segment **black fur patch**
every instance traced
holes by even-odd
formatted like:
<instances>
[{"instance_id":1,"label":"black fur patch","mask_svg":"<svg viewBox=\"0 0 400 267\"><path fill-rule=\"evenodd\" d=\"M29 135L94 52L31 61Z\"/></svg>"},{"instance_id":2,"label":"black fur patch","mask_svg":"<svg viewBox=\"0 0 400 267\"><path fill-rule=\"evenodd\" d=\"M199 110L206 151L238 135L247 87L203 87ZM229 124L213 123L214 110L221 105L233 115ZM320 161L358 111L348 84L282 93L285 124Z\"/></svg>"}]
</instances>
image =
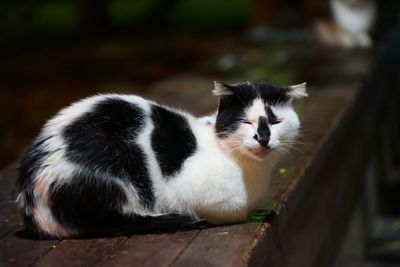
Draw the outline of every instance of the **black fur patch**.
<instances>
[{"instance_id":1,"label":"black fur patch","mask_svg":"<svg viewBox=\"0 0 400 267\"><path fill-rule=\"evenodd\" d=\"M270 83L264 82L253 82L251 83L241 83L234 85L225 85L228 90L232 91L233 95L226 95L221 97L216 121L216 129L217 135L221 138L227 137L231 133L237 130L237 129L243 121L243 115L244 109L250 105L255 98L261 98L266 103L270 105L284 105L291 99L287 94L285 89L276 86Z\"/></svg>"},{"instance_id":2,"label":"black fur patch","mask_svg":"<svg viewBox=\"0 0 400 267\"><path fill-rule=\"evenodd\" d=\"M238 97L245 103L251 103L255 98L259 97L266 103L270 105L278 105L287 103L291 99L287 94L287 90L286 90L271 83L265 82L251 82L249 83L240 83L229 87L235 94Z\"/></svg>"},{"instance_id":3,"label":"black fur patch","mask_svg":"<svg viewBox=\"0 0 400 267\"><path fill-rule=\"evenodd\" d=\"M241 101L240 99L233 95L228 95L230 96L225 96L220 100L217 117L216 122L216 129L217 135L221 138L227 137L231 133L237 130L243 121L243 112L246 106L250 104L246 102Z\"/></svg>"},{"instance_id":4,"label":"black fur patch","mask_svg":"<svg viewBox=\"0 0 400 267\"><path fill-rule=\"evenodd\" d=\"M123 224L123 216L121 212L123 204L127 201L125 193L115 182L105 179L100 179L92 174L85 174L85 172L77 173L71 180L61 185L57 182L52 184L49 191L49 203L52 213L58 222L65 226L80 230L89 229L103 229L115 227Z\"/></svg>"},{"instance_id":5,"label":"black fur patch","mask_svg":"<svg viewBox=\"0 0 400 267\"><path fill-rule=\"evenodd\" d=\"M154 207L154 195L152 187L152 182L149 176L145 160L145 155L139 146L134 143L140 131L144 126L145 116L140 108L130 103L120 99L110 98L99 103L90 111L80 117L64 129L63 136L67 144L66 153L66 157L71 161L83 167L88 171L87 175L92 175L97 171L132 183L137 190L143 204L149 208Z\"/></svg>"},{"instance_id":6,"label":"black fur patch","mask_svg":"<svg viewBox=\"0 0 400 267\"><path fill-rule=\"evenodd\" d=\"M151 137L151 144L161 169L163 175L168 176L180 170L185 160L192 155L193 155L197 147L196 139L192 131L186 118L161 106L153 105L152 108L152 116L154 127Z\"/></svg>"},{"instance_id":7,"label":"black fur patch","mask_svg":"<svg viewBox=\"0 0 400 267\"><path fill-rule=\"evenodd\" d=\"M266 111L268 118L268 123L272 125L277 124L281 122L276 116L273 112L271 108L271 107L268 106L266 109Z\"/></svg>"}]
</instances>

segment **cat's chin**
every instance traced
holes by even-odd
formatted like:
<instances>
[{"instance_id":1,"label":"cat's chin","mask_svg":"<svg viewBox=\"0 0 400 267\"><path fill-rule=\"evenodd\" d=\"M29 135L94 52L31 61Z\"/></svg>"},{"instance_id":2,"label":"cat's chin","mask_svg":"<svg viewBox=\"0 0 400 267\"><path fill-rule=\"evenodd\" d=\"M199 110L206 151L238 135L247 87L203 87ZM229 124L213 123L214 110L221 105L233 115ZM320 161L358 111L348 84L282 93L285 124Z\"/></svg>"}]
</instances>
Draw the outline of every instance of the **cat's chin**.
<instances>
[{"instance_id":1,"label":"cat's chin","mask_svg":"<svg viewBox=\"0 0 400 267\"><path fill-rule=\"evenodd\" d=\"M258 149L252 149L248 148L247 151L246 155L252 159L256 161L260 162L264 161L267 156L271 151L270 149L266 149L262 148Z\"/></svg>"}]
</instances>

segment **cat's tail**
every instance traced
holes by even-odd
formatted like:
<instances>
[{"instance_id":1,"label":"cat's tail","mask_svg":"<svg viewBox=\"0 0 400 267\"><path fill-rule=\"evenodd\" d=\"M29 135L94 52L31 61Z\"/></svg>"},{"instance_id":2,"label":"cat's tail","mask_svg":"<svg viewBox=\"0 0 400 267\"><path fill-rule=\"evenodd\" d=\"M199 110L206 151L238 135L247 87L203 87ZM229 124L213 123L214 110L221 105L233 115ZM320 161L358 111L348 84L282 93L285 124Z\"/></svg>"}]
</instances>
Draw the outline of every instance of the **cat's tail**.
<instances>
[{"instance_id":1,"label":"cat's tail","mask_svg":"<svg viewBox=\"0 0 400 267\"><path fill-rule=\"evenodd\" d=\"M148 216L137 216L127 219L127 221L122 224L115 227L95 229L97 228L81 230L79 236L86 238L91 237L105 237L128 236L136 234L145 234L162 233L184 231L207 228L209 225L205 220L178 214L166 214L168 215Z\"/></svg>"}]
</instances>

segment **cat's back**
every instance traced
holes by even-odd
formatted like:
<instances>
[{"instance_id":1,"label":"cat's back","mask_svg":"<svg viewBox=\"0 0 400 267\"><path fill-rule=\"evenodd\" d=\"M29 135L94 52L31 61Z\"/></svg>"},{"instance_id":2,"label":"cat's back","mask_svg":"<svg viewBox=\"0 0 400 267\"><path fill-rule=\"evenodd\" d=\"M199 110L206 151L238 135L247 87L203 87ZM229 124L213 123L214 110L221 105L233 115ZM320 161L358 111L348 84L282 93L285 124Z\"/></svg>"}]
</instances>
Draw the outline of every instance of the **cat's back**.
<instances>
[{"instance_id":1,"label":"cat's back","mask_svg":"<svg viewBox=\"0 0 400 267\"><path fill-rule=\"evenodd\" d=\"M21 175L20 182L34 175L45 166L50 166L45 169L53 174L59 173L67 177L71 171L80 168L106 173L119 177L149 177L149 175L169 176L178 171L185 160L196 152L197 146L196 137L191 125L196 120L190 114L162 106L138 96L132 95L108 94L104 95L98 95L81 100L63 109L47 122L34 142L24 155L20 165ZM158 172L151 171L154 169L159 170Z\"/></svg>"},{"instance_id":2,"label":"cat's back","mask_svg":"<svg viewBox=\"0 0 400 267\"><path fill-rule=\"evenodd\" d=\"M63 135L67 138L71 138L72 131L76 131L77 134L82 134L81 130L86 130L86 133L90 133L106 134L124 131L133 126L139 126L144 120L150 109L150 102L138 96L132 95L106 94L102 94L83 99L74 103L58 112L54 117L47 122L42 130L40 135L47 138L57 135Z\"/></svg>"}]
</instances>

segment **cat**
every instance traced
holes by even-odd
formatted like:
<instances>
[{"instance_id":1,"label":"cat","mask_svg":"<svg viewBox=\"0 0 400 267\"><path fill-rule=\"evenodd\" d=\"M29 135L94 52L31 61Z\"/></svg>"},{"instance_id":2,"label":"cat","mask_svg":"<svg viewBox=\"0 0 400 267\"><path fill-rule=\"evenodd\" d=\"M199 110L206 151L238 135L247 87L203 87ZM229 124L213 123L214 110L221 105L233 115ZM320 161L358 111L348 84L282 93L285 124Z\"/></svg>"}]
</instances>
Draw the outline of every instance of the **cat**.
<instances>
[{"instance_id":1,"label":"cat","mask_svg":"<svg viewBox=\"0 0 400 267\"><path fill-rule=\"evenodd\" d=\"M180 222L179 227L190 227L203 220L211 224L225 224L245 221L249 212L265 207L270 178L267 174L269 157L281 144L295 139L300 125L299 118L292 106L293 99L307 96L305 83L284 88L265 82L247 82L230 85L215 81L213 93L220 98L217 112L209 116L197 118L186 112L161 105L134 95L107 94L97 95L81 100L62 110L46 123L38 136L22 157L19 168L18 193L17 202L21 210L27 230L38 237L63 238L108 234L131 234L136 232L140 226L150 227L157 218L170 218L167 222Z\"/></svg>"},{"instance_id":2,"label":"cat","mask_svg":"<svg viewBox=\"0 0 400 267\"><path fill-rule=\"evenodd\" d=\"M333 17L333 21L323 20L317 20L314 26L316 37L322 42L331 46L339 46L347 48L360 47L368 47L372 46L372 40L369 33L376 18L377 8L375 1L371 0L330 0L330 7Z\"/></svg>"}]
</instances>

